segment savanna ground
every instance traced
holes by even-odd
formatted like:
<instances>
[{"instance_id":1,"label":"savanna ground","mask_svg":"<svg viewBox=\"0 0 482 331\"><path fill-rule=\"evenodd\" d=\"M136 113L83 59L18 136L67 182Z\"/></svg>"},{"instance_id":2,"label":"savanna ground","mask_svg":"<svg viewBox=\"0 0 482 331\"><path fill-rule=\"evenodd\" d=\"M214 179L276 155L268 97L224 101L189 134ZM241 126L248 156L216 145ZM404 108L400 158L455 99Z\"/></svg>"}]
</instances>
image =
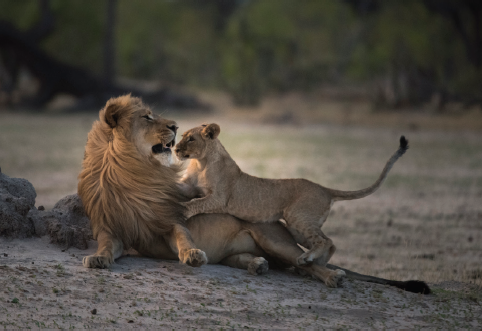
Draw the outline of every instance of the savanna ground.
<instances>
[{"instance_id":1,"label":"savanna ground","mask_svg":"<svg viewBox=\"0 0 482 331\"><path fill-rule=\"evenodd\" d=\"M306 101L301 104L295 95L279 101L268 100L260 110L233 109L218 98L217 110L207 115L166 111L163 116L179 121L180 133L202 122L216 122L221 125L220 139L243 170L257 176L277 178L303 177L329 187L348 190L360 189L374 182L388 159L398 147L398 139L402 133L409 139L410 149L395 165L381 189L369 197L359 200L335 203L324 230L338 248L331 262L354 271L397 280L417 279L426 281L433 287L434 295L424 296L403 292L393 288L346 280L342 289L328 289L321 283L288 271L271 271L265 276L250 276L244 271L221 266L205 266L196 270L174 262L124 256L110 270L89 270L81 267L81 257L95 250L95 241L87 251L67 250L48 244L46 238L15 240L0 239L0 310L0 325L8 327L119 327L136 326L268 328L320 327L479 327L482 323L482 266L482 111L477 109L440 115L405 111L375 113L363 104ZM0 115L0 168L7 176L27 178L37 190L37 206L52 207L61 197L75 192L87 134L98 113L61 114L50 112L44 114L4 112Z\"/></svg>"}]
</instances>

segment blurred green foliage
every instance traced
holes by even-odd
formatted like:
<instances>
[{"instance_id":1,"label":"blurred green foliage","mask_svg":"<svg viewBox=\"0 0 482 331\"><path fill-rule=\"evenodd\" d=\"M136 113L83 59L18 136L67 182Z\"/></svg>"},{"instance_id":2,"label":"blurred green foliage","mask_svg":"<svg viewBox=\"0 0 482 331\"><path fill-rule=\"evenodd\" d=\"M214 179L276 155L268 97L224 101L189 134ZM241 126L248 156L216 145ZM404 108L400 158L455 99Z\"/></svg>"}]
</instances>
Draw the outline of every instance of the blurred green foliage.
<instances>
[{"instance_id":1,"label":"blurred green foliage","mask_svg":"<svg viewBox=\"0 0 482 331\"><path fill-rule=\"evenodd\" d=\"M362 83L386 76L396 79L405 73L422 72L433 88L468 97L481 97L482 85L482 70L473 66L467 59L463 43L452 24L446 18L429 11L420 0L385 0L375 14L357 14L346 2L338 0L265 0L237 1L238 6L222 27L218 25L220 13L214 1L204 0L194 1L118 0L116 42L118 75L146 79L157 79L178 83L226 90L230 92L237 103L256 104L265 93L292 90L306 90L324 83ZM106 1L96 0L52 0L51 5L56 21L56 29L42 44L43 48L58 59L88 68L97 74L102 71L102 48ZM39 17L38 0L1 0L0 5L0 18L11 22L21 29L28 29Z\"/></svg>"}]
</instances>

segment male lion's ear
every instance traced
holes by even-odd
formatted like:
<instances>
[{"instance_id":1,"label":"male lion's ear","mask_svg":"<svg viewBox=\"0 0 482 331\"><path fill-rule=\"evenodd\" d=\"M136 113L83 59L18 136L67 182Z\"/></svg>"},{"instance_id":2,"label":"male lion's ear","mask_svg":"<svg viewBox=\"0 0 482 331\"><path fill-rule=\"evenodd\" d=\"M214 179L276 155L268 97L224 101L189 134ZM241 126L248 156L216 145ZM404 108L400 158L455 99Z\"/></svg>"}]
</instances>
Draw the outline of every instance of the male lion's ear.
<instances>
[{"instance_id":1,"label":"male lion's ear","mask_svg":"<svg viewBox=\"0 0 482 331\"><path fill-rule=\"evenodd\" d=\"M105 121L112 129L116 127L118 122L118 113L117 108L119 108L115 105L107 105L104 112L104 117Z\"/></svg>"},{"instance_id":2,"label":"male lion's ear","mask_svg":"<svg viewBox=\"0 0 482 331\"><path fill-rule=\"evenodd\" d=\"M201 133L203 137L211 139L216 139L218 136L220 132L220 127L218 124L214 123L213 123L211 124L210 124L205 127L204 128Z\"/></svg>"},{"instance_id":3,"label":"male lion's ear","mask_svg":"<svg viewBox=\"0 0 482 331\"><path fill-rule=\"evenodd\" d=\"M112 98L108 100L104 109L104 120L113 130L118 124L122 110L126 107L127 103L129 103L130 99L130 95L126 95L128 96L124 96L116 98Z\"/></svg>"}]
</instances>

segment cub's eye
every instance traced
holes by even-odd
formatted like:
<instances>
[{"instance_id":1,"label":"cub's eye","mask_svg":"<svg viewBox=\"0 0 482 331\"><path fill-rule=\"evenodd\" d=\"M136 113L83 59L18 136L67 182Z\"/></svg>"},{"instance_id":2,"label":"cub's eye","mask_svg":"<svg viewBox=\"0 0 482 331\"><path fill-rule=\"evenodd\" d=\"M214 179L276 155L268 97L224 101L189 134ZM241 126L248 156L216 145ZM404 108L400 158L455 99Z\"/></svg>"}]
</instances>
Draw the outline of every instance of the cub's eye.
<instances>
[{"instance_id":1,"label":"cub's eye","mask_svg":"<svg viewBox=\"0 0 482 331\"><path fill-rule=\"evenodd\" d=\"M188 142L191 142L195 140L192 136L188 138Z\"/></svg>"}]
</instances>

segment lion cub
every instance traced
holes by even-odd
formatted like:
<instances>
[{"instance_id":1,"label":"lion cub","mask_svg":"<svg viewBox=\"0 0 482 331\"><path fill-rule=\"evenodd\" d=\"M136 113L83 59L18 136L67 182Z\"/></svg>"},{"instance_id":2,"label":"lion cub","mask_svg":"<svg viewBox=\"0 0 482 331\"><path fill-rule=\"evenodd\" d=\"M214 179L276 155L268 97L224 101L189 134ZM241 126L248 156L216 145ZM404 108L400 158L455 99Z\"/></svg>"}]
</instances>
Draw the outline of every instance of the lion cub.
<instances>
[{"instance_id":1,"label":"lion cub","mask_svg":"<svg viewBox=\"0 0 482 331\"><path fill-rule=\"evenodd\" d=\"M388 161L377 181L370 187L356 191L341 191L327 188L304 179L265 179L252 176L242 172L217 138L220 132L220 126L214 123L193 128L184 133L182 140L176 145L175 152L180 160L191 159L182 181L186 186L191 188L191 196L204 196L185 203L188 210L188 217L203 213L227 213L250 222L271 222L285 219L288 228L298 243L310 249L298 257L297 264L302 265L312 262L316 258L321 263L326 264L336 250L331 239L327 238L321 230L334 201L357 199L370 195L378 189L394 164L408 149L408 143L403 135L400 139L400 147Z\"/></svg>"}]
</instances>

